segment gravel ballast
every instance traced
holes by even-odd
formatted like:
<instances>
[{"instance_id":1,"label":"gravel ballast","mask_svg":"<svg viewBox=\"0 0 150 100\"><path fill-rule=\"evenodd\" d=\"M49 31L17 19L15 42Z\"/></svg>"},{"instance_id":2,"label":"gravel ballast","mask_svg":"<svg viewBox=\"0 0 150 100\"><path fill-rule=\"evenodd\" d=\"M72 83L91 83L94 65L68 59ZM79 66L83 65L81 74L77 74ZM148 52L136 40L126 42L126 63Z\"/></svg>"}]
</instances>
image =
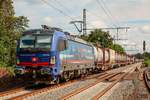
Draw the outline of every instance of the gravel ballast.
<instances>
[{"instance_id":1,"label":"gravel ballast","mask_svg":"<svg viewBox=\"0 0 150 100\"><path fill-rule=\"evenodd\" d=\"M39 95L27 98L25 99L28 100L57 100L61 98L63 96L69 93L77 88L80 88L86 85L90 84L95 81L95 79L91 79L89 80L85 80L76 82L72 84L67 87L62 88L58 88L53 91L48 92L39 94Z\"/></svg>"},{"instance_id":2,"label":"gravel ballast","mask_svg":"<svg viewBox=\"0 0 150 100\"><path fill-rule=\"evenodd\" d=\"M75 90L75 89L83 87L88 85L96 81L96 79L89 79L87 80L81 80L71 84L67 86L61 87L59 87L55 89L48 91L32 96L29 97L24 100L57 100L69 93ZM130 100L128 99L133 92L134 92L136 87L135 83L138 83L134 81L136 80L124 80L118 83L112 88L104 95L99 99L102 100ZM70 98L70 100L89 100L94 96L100 91L104 89L106 87L112 83L110 82L105 81L97 84L95 86L88 89ZM126 70L131 68L132 65L127 65L129 66L119 68L117 69L110 70L109 73L113 73L123 71L121 72L126 72Z\"/></svg>"}]
</instances>

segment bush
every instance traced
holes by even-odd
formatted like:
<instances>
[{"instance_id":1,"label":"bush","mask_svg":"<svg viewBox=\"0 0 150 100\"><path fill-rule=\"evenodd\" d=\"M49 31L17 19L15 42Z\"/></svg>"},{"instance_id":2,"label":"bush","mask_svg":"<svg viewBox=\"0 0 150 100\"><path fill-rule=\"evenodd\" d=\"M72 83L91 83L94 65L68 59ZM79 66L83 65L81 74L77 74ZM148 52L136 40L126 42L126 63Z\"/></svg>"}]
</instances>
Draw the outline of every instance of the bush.
<instances>
[{"instance_id":1,"label":"bush","mask_svg":"<svg viewBox=\"0 0 150 100\"><path fill-rule=\"evenodd\" d=\"M14 71L14 67L10 66L11 67L4 67L6 66L2 67L0 64L0 70L5 71L7 71L5 72L9 75L7 76L14 76L15 75Z\"/></svg>"},{"instance_id":2,"label":"bush","mask_svg":"<svg viewBox=\"0 0 150 100\"><path fill-rule=\"evenodd\" d=\"M14 67L10 66L12 67L6 67L6 68L8 71L10 76L14 76L15 75L14 71Z\"/></svg>"},{"instance_id":3,"label":"bush","mask_svg":"<svg viewBox=\"0 0 150 100\"><path fill-rule=\"evenodd\" d=\"M148 59L144 61L144 66L146 67L150 67L150 59Z\"/></svg>"}]
</instances>

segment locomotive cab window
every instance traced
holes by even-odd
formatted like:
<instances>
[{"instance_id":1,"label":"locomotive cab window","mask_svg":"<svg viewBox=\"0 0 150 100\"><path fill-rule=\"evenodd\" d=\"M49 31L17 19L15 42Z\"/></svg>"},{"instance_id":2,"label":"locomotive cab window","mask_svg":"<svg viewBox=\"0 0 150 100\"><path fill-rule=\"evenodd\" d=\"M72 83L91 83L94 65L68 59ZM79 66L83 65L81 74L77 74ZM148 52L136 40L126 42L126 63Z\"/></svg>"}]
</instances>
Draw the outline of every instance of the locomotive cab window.
<instances>
[{"instance_id":1,"label":"locomotive cab window","mask_svg":"<svg viewBox=\"0 0 150 100\"><path fill-rule=\"evenodd\" d=\"M20 48L34 48L35 41L35 37L31 35L25 35L27 36L23 36L20 41Z\"/></svg>"},{"instance_id":2,"label":"locomotive cab window","mask_svg":"<svg viewBox=\"0 0 150 100\"><path fill-rule=\"evenodd\" d=\"M33 51L33 49L38 50L49 50L51 46L51 42L52 36L50 35L25 35L23 36L22 36L20 40L18 41L20 41L19 44L21 49L24 50L31 48Z\"/></svg>"},{"instance_id":3,"label":"locomotive cab window","mask_svg":"<svg viewBox=\"0 0 150 100\"><path fill-rule=\"evenodd\" d=\"M50 48L50 43L51 41L49 36L37 36L37 41L36 48Z\"/></svg>"},{"instance_id":4,"label":"locomotive cab window","mask_svg":"<svg viewBox=\"0 0 150 100\"><path fill-rule=\"evenodd\" d=\"M59 51L63 51L67 49L67 40L60 39L58 40L57 49Z\"/></svg>"}]
</instances>

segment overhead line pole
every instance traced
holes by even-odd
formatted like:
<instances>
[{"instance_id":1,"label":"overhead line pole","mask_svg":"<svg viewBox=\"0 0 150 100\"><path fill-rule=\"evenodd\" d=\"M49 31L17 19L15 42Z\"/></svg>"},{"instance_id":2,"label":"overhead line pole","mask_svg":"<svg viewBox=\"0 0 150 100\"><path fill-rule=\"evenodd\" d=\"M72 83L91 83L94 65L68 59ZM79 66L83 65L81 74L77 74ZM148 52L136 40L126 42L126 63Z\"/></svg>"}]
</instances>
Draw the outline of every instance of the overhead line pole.
<instances>
[{"instance_id":1,"label":"overhead line pole","mask_svg":"<svg viewBox=\"0 0 150 100\"><path fill-rule=\"evenodd\" d=\"M86 25L86 9L83 9L83 35L87 35L87 31L85 30L87 30Z\"/></svg>"}]
</instances>

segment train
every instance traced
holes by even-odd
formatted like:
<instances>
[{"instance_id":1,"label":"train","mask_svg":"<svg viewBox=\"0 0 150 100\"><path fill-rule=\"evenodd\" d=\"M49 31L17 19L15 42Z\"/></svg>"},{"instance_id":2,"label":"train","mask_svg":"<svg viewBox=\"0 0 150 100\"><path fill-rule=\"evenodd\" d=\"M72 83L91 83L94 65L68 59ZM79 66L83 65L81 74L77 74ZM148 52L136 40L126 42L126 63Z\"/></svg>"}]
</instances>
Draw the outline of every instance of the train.
<instances>
[{"instance_id":1,"label":"train","mask_svg":"<svg viewBox=\"0 0 150 100\"><path fill-rule=\"evenodd\" d=\"M79 77L83 75L87 75L88 74L110 69L112 68L119 67L124 65L131 64L135 62L135 57L132 56L124 53L119 53L111 49L107 48L103 48L83 40L76 36L72 36L71 34L67 32L63 32L63 31L57 28L47 27L49 26L43 25L42 24L42 28L38 29L32 29L24 31L21 36L17 43L16 56L16 63L15 70L16 76L28 74L30 75L30 78L32 78L36 80L36 82L50 82L59 83L62 79L66 81L75 77Z\"/></svg>"}]
</instances>

